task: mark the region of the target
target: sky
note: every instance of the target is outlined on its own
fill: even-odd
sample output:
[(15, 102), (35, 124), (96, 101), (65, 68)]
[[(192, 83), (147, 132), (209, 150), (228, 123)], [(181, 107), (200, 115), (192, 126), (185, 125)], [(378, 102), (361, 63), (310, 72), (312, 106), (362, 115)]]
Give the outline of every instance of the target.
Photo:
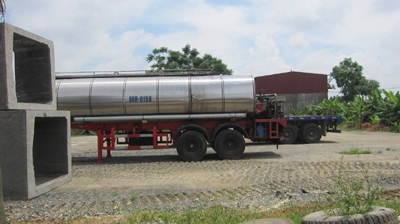
[[(208, 53), (219, 58), (233, 70), (235, 76), (245, 75), (260, 76), (292, 71), (310, 72), (329, 75), (333, 68), (346, 58), (350, 57), (364, 67), (363, 76), (379, 81), (381, 88), (392, 91), (400, 91), (400, 73), (397, 67), (400, 63), (400, 0), (394, 0), (258, 0), (191, 0), (185, 1), (171, 0), (69, 0), (7, 0), (6, 22), (39, 35), (53, 41), (55, 48), (55, 72), (86, 71), (112, 71), (149, 69), (150, 65), (146, 60), (147, 54), (155, 48), (166, 47), (172, 50), (180, 50), (188, 43), (202, 54)], [(336, 95), (340, 89), (330, 90), (330, 95)]]

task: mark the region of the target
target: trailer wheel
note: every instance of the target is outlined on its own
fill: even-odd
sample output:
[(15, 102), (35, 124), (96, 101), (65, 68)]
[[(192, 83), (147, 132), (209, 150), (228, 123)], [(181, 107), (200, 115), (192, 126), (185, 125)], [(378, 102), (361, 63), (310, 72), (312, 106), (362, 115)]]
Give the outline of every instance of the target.
[(298, 136), (298, 128), (294, 126), (288, 125), (287, 127), (283, 129), (283, 134), (282, 132), (283, 138), (283, 140), (280, 140), (280, 143), (285, 144), (292, 144), (297, 140)]
[(317, 124), (311, 123), (307, 123), (309, 124), (305, 124), (301, 129), (300, 134), (302, 138), (302, 140), (306, 143), (316, 143), (320, 141), (321, 137), (321, 131)]
[(207, 150), (205, 138), (199, 132), (193, 131), (187, 131), (182, 134), (179, 138), (177, 142), (177, 152), (180, 157), (185, 161), (198, 161), (202, 159), (205, 155)]
[(223, 130), (217, 137), (214, 143), (215, 150), (220, 158), (225, 159), (232, 159), (230, 160), (238, 159), (243, 153), (245, 149), (245, 142), (243, 137), (242, 134), (236, 131), (232, 130)]

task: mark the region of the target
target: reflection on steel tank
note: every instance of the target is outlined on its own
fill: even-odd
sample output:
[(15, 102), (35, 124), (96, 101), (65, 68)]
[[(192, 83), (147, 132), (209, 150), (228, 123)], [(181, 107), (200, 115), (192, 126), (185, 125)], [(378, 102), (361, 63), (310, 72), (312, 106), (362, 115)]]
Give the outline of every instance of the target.
[(67, 110), (71, 112), (71, 116), (88, 116), (121, 115), (164, 114), (185, 114), (208, 113), (230, 113), (234, 112), (253, 113), (255, 108), (255, 86), (253, 77), (239, 76), (190, 76), (188, 77), (138, 77), (116, 78), (94, 78), (72, 79), (62, 79), (56, 80), (58, 110)]

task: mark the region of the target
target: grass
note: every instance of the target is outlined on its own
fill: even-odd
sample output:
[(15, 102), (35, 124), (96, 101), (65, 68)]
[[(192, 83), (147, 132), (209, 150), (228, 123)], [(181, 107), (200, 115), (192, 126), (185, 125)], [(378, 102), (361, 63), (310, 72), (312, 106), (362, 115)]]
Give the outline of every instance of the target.
[(164, 212), (148, 211), (136, 213), (132, 213), (127, 219), (127, 223), (143, 223), (152, 222), (156, 220), (161, 220), (165, 223), (222, 223), (220, 224), (229, 223), (240, 223), (244, 221), (249, 220), (248, 217), (262, 217), (258, 215), (253, 213), (248, 210), (241, 210), (226, 208), (220, 205), (205, 209), (201, 209), (193, 210), (181, 213), (175, 212)]
[[(301, 224), (301, 220), (303, 217), (316, 211), (332, 209), (337, 207), (337, 205), (326, 202), (311, 202), (306, 204), (290, 205), (284, 206), (279, 208), (266, 211), (262, 211), (254, 209), (244, 208), (246, 209), (229, 208), (219, 205), (207, 208), (203, 207), (183, 212), (171, 211), (162, 211), (154, 209), (150, 210), (133, 212), (125, 215), (125, 217), (104, 217), (100, 219), (96, 218), (85, 218), (74, 220), (71, 223), (147, 223), (190, 223), (229, 224), (240, 223), (251, 220), (273, 218), (286, 218), (292, 220), (296, 224)], [(395, 209), (399, 215), (400, 213), (400, 190), (381, 192), (374, 204), (374, 206), (378, 206)]]
[[(315, 202), (305, 204), (285, 206), (277, 209), (266, 211), (258, 211), (250, 209), (245, 209), (227, 208), (220, 205), (209, 208), (201, 208), (185, 212), (179, 212), (169, 211), (163, 212), (154, 210), (141, 212), (135, 212), (131, 214), (123, 221), (120, 223), (150, 223), (160, 221), (164, 223), (190, 223), (229, 224), (240, 223), (251, 220), (271, 218), (286, 218), (292, 220), (296, 224), (300, 224), (303, 217), (311, 213), (322, 210), (327, 210), (332, 208), (332, 204), (328, 203), (321, 203)], [(400, 210), (400, 200), (396, 199), (389, 200), (385, 199), (375, 201), (374, 206), (380, 206), (395, 209), (399, 214)]]
[(138, 197), (137, 196), (136, 194), (132, 194), (130, 200), (132, 202), (136, 201)]
[(373, 153), (369, 150), (361, 150), (358, 148), (353, 148), (347, 151), (341, 151), (340, 154), (355, 155), (365, 154), (369, 154)]

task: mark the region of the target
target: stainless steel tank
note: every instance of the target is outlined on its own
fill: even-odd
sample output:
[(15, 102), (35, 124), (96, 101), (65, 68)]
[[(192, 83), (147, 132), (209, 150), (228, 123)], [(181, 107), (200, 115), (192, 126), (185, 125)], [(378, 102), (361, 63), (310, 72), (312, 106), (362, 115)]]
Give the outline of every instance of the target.
[(115, 78), (99, 78), (65, 79), (56, 80), (58, 110), (69, 110), (72, 116), (95, 116), (118, 115), (140, 115), (173, 114), (196, 114), (219, 113), (253, 113), (255, 109), (255, 86), (253, 77), (233, 76), (189, 76), (185, 77), (137, 77)]

